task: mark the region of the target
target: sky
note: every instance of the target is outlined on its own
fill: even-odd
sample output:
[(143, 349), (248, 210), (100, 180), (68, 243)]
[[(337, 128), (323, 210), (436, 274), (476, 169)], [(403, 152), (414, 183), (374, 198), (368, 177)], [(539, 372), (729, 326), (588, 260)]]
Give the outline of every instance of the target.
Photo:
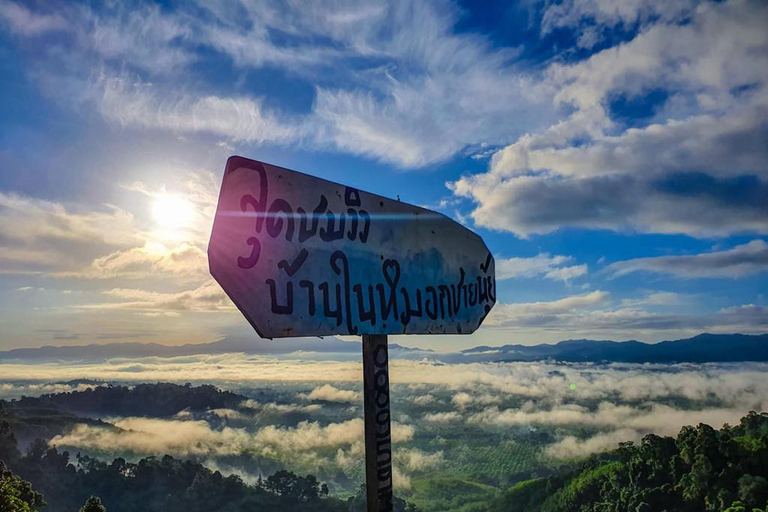
[(768, 4), (764, 1), (670, 2), (581, 0), (497, 2), (265, 2), (238, 0), (187, 2), (0, 2), (0, 348), (136, 341), (172, 344), (207, 342), (233, 335), (257, 336), (208, 274), (206, 249), (225, 161), (236, 153), (439, 211), (480, 233), (497, 260), (497, 304), (480, 331), (464, 336), (393, 336), (397, 344), (449, 351), (479, 345), (530, 344), (574, 338), (656, 341), (710, 332), (764, 333), (768, 328)]

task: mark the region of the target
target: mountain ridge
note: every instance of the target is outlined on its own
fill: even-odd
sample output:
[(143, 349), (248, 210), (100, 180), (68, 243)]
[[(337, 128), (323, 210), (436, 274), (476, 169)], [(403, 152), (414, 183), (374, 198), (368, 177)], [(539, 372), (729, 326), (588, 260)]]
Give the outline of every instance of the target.
[[(301, 352), (344, 353), (359, 353), (361, 349), (360, 343), (355, 341), (345, 341), (334, 337), (318, 338), (301, 338), (283, 339), (276, 341), (259, 338), (227, 337), (216, 341), (198, 344), (166, 345), (155, 343), (125, 342), (81, 345), (48, 345), (32, 348), (18, 348), (0, 351), (0, 360), (17, 359), (65, 359), (69, 358), (106, 359), (124, 357), (173, 357), (205, 354), (244, 353), (254, 355), (284, 355)], [(389, 344), (390, 350), (405, 352), (433, 352), (425, 349), (414, 349), (395, 344)]]
[[(498, 346), (481, 345), (453, 353), (437, 353), (431, 350), (405, 347), (394, 343), (388, 345), (395, 358), (437, 360), (448, 363), (481, 362), (520, 362), (546, 360), (569, 362), (678, 363), (735, 362), (768, 362), (768, 334), (749, 335), (743, 334), (719, 334), (703, 333), (690, 338), (649, 343), (632, 340), (623, 341), (576, 339), (564, 340), (554, 344), (523, 345), (509, 344)], [(238, 336), (200, 344), (188, 344), (175, 346), (152, 343), (127, 342), (107, 344), (56, 346), (48, 345), (36, 348), (18, 348), (0, 352), (0, 360), (44, 360), (133, 358), (146, 357), (173, 357), (206, 354), (243, 353), (251, 355), (286, 355), (303, 353), (356, 355), (360, 353), (360, 342), (346, 341), (333, 337), (323, 339), (307, 338), (285, 339), (276, 341)]]
[(703, 333), (690, 338), (664, 341), (656, 343), (646, 343), (635, 340), (622, 341), (577, 339), (561, 341), (555, 344), (523, 345), (504, 345), (499, 347), (481, 346), (461, 351), (462, 355), (474, 362), (509, 361), (529, 361), (551, 359), (567, 362), (625, 362), (629, 363), (720, 362), (752, 361), (759, 362), (768, 361), (768, 334), (751, 335), (739, 334), (721, 334)]

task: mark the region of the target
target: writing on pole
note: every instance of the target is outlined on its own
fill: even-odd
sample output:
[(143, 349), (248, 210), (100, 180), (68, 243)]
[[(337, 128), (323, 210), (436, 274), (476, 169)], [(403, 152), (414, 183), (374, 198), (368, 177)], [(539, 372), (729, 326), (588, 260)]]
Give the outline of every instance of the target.
[(479, 236), (440, 213), (269, 164), (234, 156), (227, 161), (208, 251), (211, 274), (262, 337), (386, 334), (469, 334), (478, 328), (496, 302), (494, 259)]

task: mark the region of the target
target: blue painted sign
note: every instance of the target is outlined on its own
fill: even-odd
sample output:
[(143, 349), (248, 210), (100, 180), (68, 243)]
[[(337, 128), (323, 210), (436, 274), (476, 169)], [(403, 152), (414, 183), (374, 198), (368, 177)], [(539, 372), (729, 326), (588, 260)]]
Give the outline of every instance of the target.
[(442, 214), (262, 162), (233, 156), (227, 162), (208, 251), (211, 274), (262, 337), (386, 334), (467, 334), (476, 330), (493, 307), (496, 295), (494, 260), (481, 237)]

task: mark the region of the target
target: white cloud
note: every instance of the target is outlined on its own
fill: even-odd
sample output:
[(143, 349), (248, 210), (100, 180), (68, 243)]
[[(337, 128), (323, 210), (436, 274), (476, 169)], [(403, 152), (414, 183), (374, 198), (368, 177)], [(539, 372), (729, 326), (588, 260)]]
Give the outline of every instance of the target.
[[(565, 27), (578, 29), (580, 40), (586, 36), (594, 37), (593, 44), (601, 39), (599, 32), (607, 28), (611, 28), (621, 25), (630, 28), (637, 23), (644, 25), (651, 21), (660, 21), (666, 23), (679, 20), (690, 13), (698, 2), (691, 0), (674, 0), (662, 2), (631, 1), (615, 2), (605, 2), (597, 0), (569, 0), (559, 3), (548, 3), (542, 17), (541, 30), (543, 35), (549, 34), (553, 29)], [(579, 44), (585, 48), (593, 45)]]
[(563, 266), (572, 261), (572, 257), (559, 255), (551, 256), (546, 253), (541, 253), (536, 256), (527, 258), (504, 258), (496, 259), (496, 279), (501, 280), (520, 277), (530, 278), (542, 275), (548, 279), (566, 281), (587, 274), (587, 265)]
[(653, 404), (649, 406), (641, 406), (617, 405), (611, 402), (601, 402), (595, 410), (590, 410), (585, 406), (574, 404), (556, 405), (550, 409), (541, 408), (530, 411), (515, 409), (507, 409), (501, 410), (497, 407), (490, 407), (481, 412), (471, 415), (466, 421), (489, 426), (534, 425), (552, 425), (585, 426), (604, 428), (631, 428), (640, 432), (652, 432), (667, 435), (675, 435), (683, 425), (697, 424), (706, 421), (718, 428), (725, 423), (736, 423), (745, 412), (741, 409), (712, 408), (701, 410), (684, 410), (660, 404)]
[[(101, 208), (79, 204), (66, 204), (16, 194), (0, 193), (0, 259), (5, 260), (3, 272), (28, 273), (60, 278), (117, 279), (167, 278), (179, 283), (198, 282), (208, 280), (207, 258), (204, 252), (216, 203), (218, 183), (214, 183), (209, 173), (190, 171), (184, 178), (174, 183), (178, 195), (190, 209), (190, 221), (172, 232), (163, 231), (145, 220), (144, 212), (137, 209), (130, 211), (114, 205), (104, 204)], [(155, 192), (148, 191), (144, 184), (138, 182), (122, 187), (132, 192), (139, 192), (154, 200), (167, 193), (165, 189)]]
[(560, 440), (546, 448), (545, 452), (548, 456), (559, 459), (576, 458), (584, 457), (593, 453), (603, 452), (616, 449), (621, 442), (638, 441), (642, 438), (642, 435), (633, 429), (621, 429), (619, 430), (597, 434), (584, 440), (579, 439), (574, 436), (566, 436)]
[(242, 413), (233, 409), (223, 408), (217, 409), (208, 409), (207, 413), (216, 417), (231, 420), (237, 420), (246, 418), (246, 416)]
[(136, 278), (161, 275), (171, 275), (181, 277), (187, 277), (199, 280), (208, 277), (207, 255), (200, 247), (184, 242), (170, 248), (160, 243), (147, 242), (142, 246), (118, 251), (94, 259), (89, 268), (75, 274), (83, 277), (104, 278), (122, 277), (127, 278)]
[(574, 64), (555, 64), (548, 71), (553, 80), (561, 86), (557, 96), (559, 101), (576, 103), (580, 108), (599, 104), (609, 93), (637, 94), (648, 88), (663, 84), (670, 89), (687, 93), (721, 94), (734, 99), (729, 90), (744, 84), (764, 84), (768, 73), (758, 62), (765, 62), (768, 57), (752, 53), (765, 48), (768, 38), (761, 27), (767, 11), (766, 5), (740, 0), (721, 3), (703, 3), (695, 9), (687, 23), (679, 24), (657, 23), (637, 35), (633, 40), (594, 54), (585, 60)]
[[(720, 3), (706, 2), (692, 10), (687, 24), (667, 23), (688, 7), (672, 7), (668, 17), (645, 13), (636, 2), (624, 12), (613, 8), (606, 10), (592, 2), (570, 2), (549, 8), (551, 26), (572, 26), (585, 17), (620, 24), (632, 19), (648, 19), (649, 25), (630, 41), (603, 50), (575, 63), (553, 63), (546, 71), (546, 83), (557, 89), (555, 104), (576, 109), (567, 118), (538, 133), (533, 130), (495, 154), (488, 171), (448, 184), (457, 196), (469, 198), (476, 204), (471, 216), (478, 225), (512, 232), (522, 237), (548, 233), (564, 227), (652, 233), (682, 233), (694, 236), (724, 236), (734, 233), (768, 233), (768, 211), (760, 198), (768, 191), (766, 168), (765, 122), (768, 117), (768, 40), (764, 27), (768, 7), (761, 3), (736, 0)], [(668, 100), (647, 118), (647, 126), (626, 126), (609, 111), (610, 102), (618, 97), (637, 102), (656, 89), (668, 92)]]
[(437, 423), (448, 423), (455, 422), (461, 420), (461, 416), (458, 412), (454, 411), (447, 411), (449, 412), (444, 412), (428, 413), (423, 416), (423, 419), (428, 422)]
[(164, 15), (160, 6), (141, 4), (127, 8), (120, 4), (115, 4), (112, 9), (107, 8), (105, 13), (98, 13), (93, 10), (82, 10), (77, 14), (73, 14), (70, 21), (78, 25), (79, 41), (85, 51), (93, 52), (101, 58), (129, 64), (137, 68), (161, 74), (178, 73), (180, 69), (194, 62), (196, 58), (192, 51), (182, 44), (193, 36), (193, 29), (179, 17)]
[(571, 296), (548, 302), (505, 304), (497, 304), (486, 321), (487, 325), (498, 326), (527, 324), (538, 321), (553, 321), (564, 316), (572, 316), (585, 309), (592, 309), (601, 304), (606, 304), (610, 295), (606, 292), (598, 290), (584, 294)]
[[(556, 364), (544, 362), (532, 362), (485, 364), (438, 364), (393, 359), (391, 374), (395, 384), (411, 384), (423, 386), (442, 386), (472, 395), (516, 396), (530, 398), (548, 404), (559, 403), (566, 399), (611, 401), (617, 398), (628, 401), (654, 400), (663, 397), (681, 397), (692, 400), (718, 399), (730, 407), (765, 409), (768, 404), (768, 363), (725, 364), (635, 365)], [(0, 363), (0, 373), (6, 381), (65, 381), (84, 378), (125, 382), (166, 381), (176, 382), (249, 383), (268, 381), (281, 382), (337, 382), (360, 383), (360, 362), (347, 362), (296, 360), (282, 360), (266, 357), (249, 357), (242, 354), (222, 354), (167, 358), (113, 359), (105, 363), (57, 364), (40, 364)]]
[(113, 205), (104, 205), (103, 211), (73, 211), (58, 203), (0, 191), (0, 236), (24, 244), (30, 244), (43, 239), (85, 241), (93, 240), (112, 245), (123, 245), (140, 240), (133, 223), (133, 215)]
[(393, 454), (395, 466), (401, 466), (410, 471), (423, 471), (436, 469), (443, 465), (445, 461), (444, 452), (442, 451), (431, 453), (426, 452), (415, 448), (398, 450)]
[(677, 306), (685, 303), (695, 301), (694, 296), (690, 296), (673, 292), (659, 291), (652, 291), (643, 297), (628, 299), (622, 299), (621, 305), (626, 307), (649, 306)]
[(4, 382), (0, 384), (0, 397), (7, 399), (17, 399), (26, 396), (33, 396), (48, 393), (64, 393), (78, 391), (83, 391), (100, 386), (102, 384), (84, 384), (82, 383), (76, 384), (57, 382), (49, 383), (45, 382), (41, 383), (12, 383)]
[(329, 448), (352, 444), (363, 438), (363, 422), (359, 418), (344, 422), (338, 423), (332, 423), (326, 426), (322, 426), (316, 422), (300, 422), (296, 428), (283, 428), (271, 425), (265, 427), (258, 431), (255, 437), (259, 443), (284, 450), (295, 452), (319, 448)]
[[(130, 127), (213, 134), (219, 142), (305, 144), (317, 148), (330, 147), (406, 167), (418, 167), (445, 160), (472, 146), (512, 144), (493, 157), (492, 173), (527, 172), (531, 169), (546, 169), (571, 178), (637, 170), (648, 176), (689, 169), (729, 176), (745, 172), (764, 173), (765, 148), (759, 135), (764, 118), (766, 70), (765, 5), (737, 0), (696, 6), (685, 0), (656, 4), (633, 2), (616, 5), (584, 0), (545, 5), (542, 22), (544, 35), (556, 27), (577, 27), (579, 44), (588, 48), (602, 40), (601, 28), (640, 23), (641, 29), (633, 40), (608, 48), (579, 61), (564, 63), (557, 59), (540, 74), (516, 63), (518, 49), (494, 48), (489, 38), (455, 29), (462, 12), (451, 3), (401, 0), (386, 2), (291, 3), (280, 5), (240, 2), (179, 8), (175, 13), (150, 5), (131, 10), (115, 4), (98, 10), (53, 6), (45, 14), (4, 0), (0, 13), (15, 30), (42, 33), (64, 27), (76, 34), (70, 46), (53, 53), (70, 55), (64, 70), (58, 60), (49, 56), (44, 79), (91, 85), (96, 106), (104, 117)], [(297, 117), (265, 108), (265, 100), (242, 93), (211, 94), (206, 87), (177, 86), (190, 83), (201, 46), (227, 56), (241, 70), (275, 67), (316, 84), (313, 101), (305, 114)], [(650, 129), (618, 130), (605, 111), (606, 101), (621, 94), (633, 99), (655, 88), (669, 89), (677, 106)], [(502, 228), (523, 234), (557, 229), (538, 227), (508, 214), (499, 216)], [(477, 183), (466, 183), (456, 190), (482, 204), (487, 201)], [(619, 217), (610, 226), (647, 226), (638, 219)], [(577, 109), (563, 121), (555, 110), (565, 103)], [(475, 221), (497, 228), (478, 210)], [(556, 203), (537, 197), (543, 209)], [(589, 144), (572, 144), (587, 135)], [(562, 225), (566, 218), (552, 219), (551, 224)], [(96, 65), (102, 73), (89, 74)]]
[[(749, 410), (765, 410), (768, 405), (768, 372), (766, 363), (669, 365), (516, 363), (443, 365), (393, 360), (392, 374), (402, 384), (413, 384), (418, 387), (396, 386), (393, 392), (422, 394), (427, 389), (456, 391), (452, 405), (461, 408), (464, 413), (444, 408), (422, 417), (424, 430), (466, 422), (465, 427), (509, 431), (512, 427), (549, 426), (567, 434), (546, 449), (549, 457), (566, 458), (614, 448), (619, 441), (636, 440), (648, 433), (675, 436), (682, 426), (703, 422), (719, 428), (725, 422), (733, 424)], [(52, 441), (56, 444), (106, 451), (124, 450), (139, 454), (162, 453), (205, 456), (251, 453), (274, 457), (286, 453), (291, 459), (320, 464), (320, 457), (329, 457), (344, 469), (358, 468), (362, 457), (363, 421), (358, 418), (329, 424), (305, 420), (294, 427), (267, 424), (255, 432), (229, 427), (217, 428), (186, 415), (170, 420), (139, 418), (120, 418), (113, 420), (120, 430), (81, 425)], [(60, 380), (72, 375), (133, 381), (159, 380), (225, 382), (312, 379), (359, 382), (360, 363), (347, 362), (301, 362), (227, 355), (171, 359), (151, 358), (155, 362), (115, 361), (99, 365), (0, 365), (0, 371), (6, 379), (37, 378)], [(449, 456), (447, 452), (428, 453), (412, 447), (395, 451), (395, 463), (404, 473), (439, 470)], [(394, 443), (403, 443), (416, 439), (413, 425), (393, 422)], [(16, 395), (23, 392), (18, 383), (0, 388), (1, 394)], [(573, 427), (584, 427), (597, 434), (587, 438), (573, 435)], [(271, 404), (251, 403), (246, 408), (267, 412)], [(46, 384), (34, 384), (38, 392), (53, 390)], [(231, 419), (232, 410), (211, 412)], [(487, 397), (500, 397), (504, 402), (492, 401)], [(696, 402), (690, 408), (680, 405), (688, 402)], [(31, 384), (24, 390), (34, 392)]]
[(501, 397), (497, 395), (493, 395), (488, 393), (477, 394), (473, 395), (466, 392), (459, 392), (452, 397), (451, 402), (452, 404), (461, 410), (471, 407), (484, 405), (497, 404), (501, 402)]
[[(68, 433), (51, 438), (50, 445), (70, 446), (112, 453), (116, 450), (129, 451), (138, 454), (151, 454), (166, 453), (177, 456), (222, 456), (249, 453), (273, 454), (277, 451), (297, 454), (314, 450), (333, 449), (358, 443), (363, 436), (363, 423), (361, 419), (323, 425), (316, 422), (300, 422), (294, 429), (268, 425), (252, 434), (244, 429), (226, 427), (214, 430), (207, 421), (177, 419), (171, 420), (147, 418), (118, 418), (111, 421), (118, 429), (99, 427), (83, 424), (75, 425)], [(392, 426), (392, 440), (396, 443), (412, 439), (415, 431), (412, 426), (399, 424), (394, 422)]]
[(735, 247), (731, 249), (691, 255), (667, 256), (634, 259), (613, 263), (607, 267), (607, 271), (616, 277), (636, 272), (643, 272), (667, 274), (682, 278), (739, 278), (762, 273), (768, 271), (768, 243), (758, 239)]
[(549, 279), (567, 282), (574, 278), (586, 275), (587, 271), (587, 265), (585, 264), (580, 265), (550, 269), (544, 276)]
[(65, 20), (60, 16), (56, 14), (46, 14), (34, 13), (24, 6), (12, 1), (5, 0), (0, 3), (0, 16), (12, 31), (27, 36), (34, 36), (54, 31), (59, 31), (66, 30), (67, 24)]
[(300, 405), (296, 404), (280, 404), (273, 402), (260, 402), (252, 399), (248, 399), (241, 403), (239, 407), (243, 408), (257, 410), (269, 414), (277, 414), (275, 415), (294, 413), (298, 412), (303, 413), (313, 413), (322, 409), (322, 406), (318, 404)]
[(120, 309), (150, 311), (170, 311), (219, 312), (234, 311), (234, 306), (220, 287), (212, 279), (194, 289), (177, 292), (157, 292), (140, 289), (114, 288), (103, 292), (107, 297), (119, 300), (88, 304), (79, 304), (72, 307), (84, 310), (100, 310)]
[[(350, 446), (358, 442), (363, 438), (364, 428), (362, 419), (356, 418), (343, 422), (330, 424), (323, 426), (316, 422), (300, 422), (296, 428), (283, 428), (270, 425), (259, 430), (255, 436), (256, 442), (265, 445), (293, 452), (322, 448), (332, 448), (340, 446)], [(398, 443), (408, 441), (412, 439), (415, 433), (414, 427), (392, 421), (392, 443)]]
[[(466, 146), (488, 140), (498, 143), (510, 137), (498, 127), (506, 125), (508, 131), (517, 131), (520, 125), (510, 119), (532, 118), (535, 104), (525, 108), (526, 85), (521, 79), (509, 76), (506, 83), (501, 77), (491, 77), (490, 70), (466, 71), (473, 76), (447, 75), (425, 78), (414, 83), (403, 83), (393, 79), (384, 94), (386, 99), (382, 101), (365, 91), (356, 92), (319, 90), (316, 102), (315, 113), (323, 131), (321, 142), (326, 138), (330, 143), (348, 152), (366, 155), (404, 167), (418, 167), (447, 159), (460, 151)], [(497, 112), (490, 111), (490, 104), (496, 105)]]
[(668, 311), (661, 313), (651, 311), (638, 307), (663, 304), (669, 306), (671, 300), (681, 299), (668, 293), (649, 293), (638, 299), (627, 299), (614, 303), (607, 292), (597, 290), (585, 294), (569, 296), (549, 302), (519, 303), (498, 303), (486, 320), (485, 325), (501, 328), (523, 330), (532, 328), (554, 330), (564, 337), (573, 337), (574, 333), (584, 336), (620, 337), (628, 335), (635, 336), (640, 332), (657, 333), (665, 331), (686, 332), (692, 335), (705, 331), (718, 332), (746, 332), (762, 333), (768, 321), (768, 310), (761, 306), (749, 304), (723, 309), (713, 314), (679, 314)]
[(144, 128), (169, 130), (178, 133), (209, 133), (236, 142), (285, 142), (295, 139), (299, 134), (298, 129), (284, 123), (265, 111), (260, 99), (247, 97), (233, 98), (210, 95), (197, 97), (175, 92), (161, 91), (155, 85), (144, 83), (133, 83), (126, 77), (103, 78), (93, 93), (98, 95), (98, 109), (106, 119), (128, 126)]
[(426, 394), (420, 395), (413, 397), (413, 403), (420, 406), (429, 405), (436, 402), (436, 400), (434, 395), (428, 393)]
[(546, 169), (560, 176), (576, 178), (590, 178), (621, 173), (625, 174), (644, 173), (646, 179), (675, 173), (694, 172), (705, 172), (722, 177), (731, 177), (743, 174), (756, 174), (767, 177), (764, 164), (768, 151), (760, 143), (767, 105), (761, 104), (735, 110), (727, 116), (709, 115), (692, 116), (681, 120), (671, 120), (663, 124), (653, 124), (644, 128), (632, 128), (618, 135), (597, 135), (591, 144), (577, 146), (565, 145), (559, 148), (553, 144), (542, 145), (541, 137), (524, 138), (496, 154), (492, 163), (492, 169), (501, 176), (525, 173), (527, 169), (537, 170)]
[(110, 452), (117, 450), (127, 451), (139, 454), (151, 454), (166, 453), (178, 456), (201, 455), (230, 455), (242, 453), (254, 447), (253, 438), (245, 430), (226, 427), (219, 431), (213, 430), (206, 421), (167, 420), (147, 418), (124, 418), (112, 421), (118, 429), (89, 426), (85, 424), (78, 424), (71, 431), (51, 439), (50, 444)]
[(409, 490), (411, 489), (411, 483), (410, 476), (406, 473), (401, 470), (396, 466), (393, 466), (392, 471), (392, 476), (393, 486), (398, 489)]
[[(657, 185), (639, 180), (636, 176), (615, 175), (592, 178), (556, 178), (546, 174), (521, 176), (497, 181), (483, 179), (488, 175), (467, 177), (451, 185), (456, 194), (472, 198), (479, 205), (472, 213), (473, 220), (479, 225), (495, 229), (510, 231), (523, 238), (533, 234), (545, 234), (566, 227), (600, 230), (637, 231), (644, 233), (682, 233), (698, 237), (723, 236), (733, 233), (768, 233), (768, 216), (763, 205), (749, 193), (743, 201), (729, 203), (723, 183), (707, 181), (706, 177), (698, 184), (695, 177), (689, 185), (682, 181), (683, 194), (662, 191)], [(746, 193), (748, 187), (755, 187), (761, 192), (768, 187), (759, 183), (744, 183), (740, 191)]]
[(301, 397), (310, 401), (320, 400), (333, 402), (350, 403), (355, 403), (360, 401), (361, 397), (360, 393), (355, 391), (349, 390), (339, 389), (329, 384), (325, 384), (315, 388), (309, 393)]
[(75, 272), (82, 268), (85, 261), (89, 261), (105, 251), (113, 251), (129, 247), (133, 244), (141, 244), (146, 235), (136, 226), (134, 217), (131, 213), (113, 205), (87, 209), (66, 206), (61, 203), (0, 192), (0, 260), (4, 260), (3, 273), (24, 273), (54, 275), (60, 272)]
[[(178, 8), (174, 13), (151, 5), (129, 10), (118, 4), (97, 9), (50, 8), (75, 36), (73, 43), (55, 42), (58, 53), (67, 55), (66, 66), (58, 59), (42, 56), (37, 79), (48, 93), (71, 105), (71, 91), (105, 118), (133, 128), (167, 130), (181, 134), (200, 133), (216, 136), (217, 142), (303, 144), (316, 148), (328, 147), (406, 167), (417, 167), (446, 160), (470, 146), (507, 144), (527, 126), (541, 126), (554, 116), (550, 101), (552, 89), (541, 84), (534, 74), (515, 64), (518, 49), (496, 48), (483, 36), (453, 30), (462, 13), (450, 2), (425, 3), (412, 0), (397, 0), (388, 2), (352, 2), (274, 5), (244, 2)], [(201, 46), (231, 60), (238, 71), (276, 67), (292, 77), (306, 78), (315, 85), (314, 100), (305, 115), (296, 117), (266, 108), (264, 100), (246, 93), (211, 94), (192, 67), (200, 57)], [(24, 8), (28, 16), (42, 19), (42, 15)], [(235, 80), (234, 90), (247, 90)]]

